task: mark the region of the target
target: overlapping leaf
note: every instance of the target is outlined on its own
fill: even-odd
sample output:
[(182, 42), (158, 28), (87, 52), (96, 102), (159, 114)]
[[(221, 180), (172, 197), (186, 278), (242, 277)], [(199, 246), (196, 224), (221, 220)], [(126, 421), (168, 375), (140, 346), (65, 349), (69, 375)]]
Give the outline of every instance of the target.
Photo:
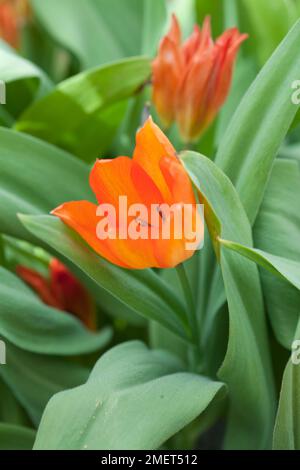
[[(32, 6), (39, 21), (55, 40), (72, 52), (80, 62), (83, 68), (94, 67), (115, 60), (144, 53), (153, 53), (162, 33), (166, 18), (165, 0), (109, 0), (76, 0), (76, 9), (73, 0), (32, 0)], [(120, 28), (120, 19), (125, 26)]]
[(10, 389), (11, 391), (27, 412), (33, 423), (37, 426), (47, 403), (52, 396), (60, 391), (80, 385), (86, 381), (89, 373), (89, 369), (78, 364), (71, 360), (31, 353), (23, 350), (6, 341), (7, 355), (9, 359), (8, 363), (4, 366), (0, 368), (0, 376)]
[[(300, 214), (299, 210), (300, 198), (300, 173), (297, 161), (280, 159), (275, 162), (260, 211), (254, 227), (254, 238), (256, 247), (274, 256), (290, 260), (293, 267), (298, 266), (294, 263), (300, 263), (300, 247), (299, 243), (300, 233)], [(271, 323), (278, 341), (286, 348), (290, 349), (298, 322), (300, 311), (300, 291), (284, 280), (275, 277), (264, 270), (261, 273), (265, 300)]]
[(35, 432), (31, 429), (15, 425), (7, 424), (0, 423), (0, 450), (6, 450), (4, 451), (15, 450), (32, 450), (35, 438)]
[(182, 367), (175, 357), (161, 351), (150, 351), (141, 342), (130, 342), (113, 348), (97, 362), (86, 384), (73, 390), (63, 392), (55, 396), (48, 405), (41, 422), (34, 448), (37, 450), (56, 449), (90, 450), (153, 449), (159, 448), (162, 444), (201, 414), (213, 400), (224, 393), (223, 384), (200, 376), (182, 371)]
[[(300, 30), (300, 20), (288, 34), (259, 74), (242, 100), (233, 117), (218, 150), (216, 162), (229, 177), (237, 189), (244, 207), (251, 223), (255, 221), (271, 171), (274, 159), (281, 144), (297, 112), (299, 106), (292, 102), (292, 84), (300, 72), (300, 56), (299, 52)], [(252, 196), (255, 187), (255, 197)]]
[(296, 363), (293, 363), (291, 358), (286, 367), (283, 377), (282, 387), (280, 395), (279, 406), (277, 414), (274, 432), (273, 447), (276, 450), (300, 450), (300, 364), (296, 362), (299, 360), (300, 328), (300, 321), (294, 338), (296, 342), (297, 340), (295, 352)]
[(28, 108), (16, 124), (16, 129), (33, 135), (67, 150), (79, 156), (85, 160), (91, 161), (104, 152), (112, 141), (118, 127), (123, 119), (126, 108), (126, 99), (135, 94), (144, 83), (149, 79), (151, 71), (149, 59), (144, 58), (126, 59), (126, 60), (84, 72), (61, 83), (51, 93)]
[(0, 325), (1, 335), (12, 343), (27, 351), (44, 354), (59, 355), (73, 355), (91, 352), (103, 347), (110, 341), (112, 334), (110, 328), (105, 328), (97, 333), (90, 333), (81, 322), (70, 314), (62, 312), (47, 306), (41, 302), (31, 290), (19, 279), (11, 273), (0, 267)]
[(252, 237), (251, 228), (245, 212), (236, 192), (228, 179), (218, 167), (208, 159), (198, 154), (191, 152), (187, 152), (183, 155), (182, 160), (201, 196), (201, 201), (205, 203), (205, 217), (217, 255), (220, 259), (225, 288), (229, 309), (229, 339), (227, 351), (223, 364), (219, 373), (221, 379), (228, 384), (230, 397), (230, 410), (227, 437), (224, 446), (235, 448), (265, 448), (270, 446), (274, 415), (275, 402), (263, 302), (258, 270), (254, 264), (247, 260), (243, 259), (237, 254), (226, 251), (220, 246), (218, 237), (228, 238), (238, 242), (252, 246)]

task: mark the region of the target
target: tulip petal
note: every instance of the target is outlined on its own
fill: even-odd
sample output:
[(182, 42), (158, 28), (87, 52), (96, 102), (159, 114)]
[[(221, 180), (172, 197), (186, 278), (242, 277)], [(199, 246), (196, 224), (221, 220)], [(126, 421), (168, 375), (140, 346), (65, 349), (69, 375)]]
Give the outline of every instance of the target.
[(170, 31), (161, 41), (158, 54), (152, 64), (153, 100), (163, 123), (165, 127), (169, 127), (174, 119), (175, 115), (176, 97), (180, 83), (181, 71), (184, 66), (184, 56), (181, 47), (181, 32), (179, 24), (175, 15), (173, 15)]
[(189, 177), (183, 166), (179, 160), (175, 160), (169, 157), (163, 157), (160, 162), (160, 167), (173, 198), (173, 202), (177, 203), (190, 204), (194, 205), (196, 202), (191, 182)]
[(99, 219), (96, 214), (97, 206), (91, 202), (85, 201), (77, 201), (63, 204), (51, 212), (54, 215), (60, 218), (65, 223), (79, 234), (98, 254), (116, 265), (123, 267), (129, 267), (120, 258), (117, 254), (112, 251), (110, 244), (110, 240), (100, 240), (97, 236), (97, 226)]
[[(96, 214), (97, 206), (87, 201), (65, 203), (51, 213), (57, 216), (65, 223), (77, 232), (100, 256), (121, 267), (129, 269), (143, 269), (151, 267), (159, 267), (153, 253), (152, 243), (150, 239), (132, 239), (126, 235), (126, 239), (120, 239), (118, 229), (114, 238), (108, 238), (104, 240), (97, 237), (97, 226), (100, 219)], [(127, 230), (127, 226), (124, 228)]]
[(138, 131), (136, 139), (136, 145), (134, 153), (133, 160), (140, 165), (156, 184), (165, 202), (171, 202), (172, 200), (171, 194), (160, 168), (160, 164), (161, 158), (167, 156), (176, 161), (177, 158), (175, 149), (165, 135), (153, 121), (151, 116), (146, 122), (142, 128)]
[[(191, 205), (185, 206), (181, 204), (175, 204), (168, 216), (163, 217), (164, 229), (160, 229), (160, 237), (158, 241), (153, 240), (155, 256), (161, 268), (169, 268), (174, 267), (190, 258), (198, 247), (203, 242), (204, 234), (204, 228), (203, 219), (197, 211), (196, 207)], [(165, 239), (162, 231), (169, 228), (168, 237)]]

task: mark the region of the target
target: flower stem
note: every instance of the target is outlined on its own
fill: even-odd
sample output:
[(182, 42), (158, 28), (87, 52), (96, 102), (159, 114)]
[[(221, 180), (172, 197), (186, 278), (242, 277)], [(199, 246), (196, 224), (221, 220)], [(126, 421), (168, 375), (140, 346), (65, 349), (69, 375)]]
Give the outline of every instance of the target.
[(199, 364), (200, 358), (200, 353), (198, 331), (198, 324), (196, 316), (196, 311), (193, 294), (187, 274), (184, 266), (185, 265), (181, 264), (176, 267), (177, 274), (180, 281), (181, 285), (185, 298), (187, 306), (189, 324), (192, 331), (193, 345), (194, 354), (193, 363), (194, 361), (193, 367), (197, 369), (197, 364)]

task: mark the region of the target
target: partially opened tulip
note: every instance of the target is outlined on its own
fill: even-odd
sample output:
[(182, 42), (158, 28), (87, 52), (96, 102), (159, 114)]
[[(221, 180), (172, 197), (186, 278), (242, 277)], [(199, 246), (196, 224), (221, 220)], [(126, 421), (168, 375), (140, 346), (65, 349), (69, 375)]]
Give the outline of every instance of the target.
[(122, 156), (112, 160), (98, 160), (91, 171), (90, 184), (96, 196), (99, 206), (88, 201), (68, 202), (55, 209), (52, 213), (73, 229), (101, 256), (112, 263), (127, 269), (162, 268), (174, 267), (191, 257), (203, 239), (203, 227), (202, 218), (197, 209), (192, 186), (186, 171), (177, 157), (175, 149), (150, 117), (137, 134), (136, 147), (132, 158)]
[(10, 44), (13, 48), (18, 48), (20, 44), (20, 36), (21, 28), (25, 20), (29, 14), (29, 6), (27, 0), (0, 0), (0, 37)]
[(95, 305), (91, 297), (85, 288), (75, 277), (64, 264), (54, 258), (49, 265), (49, 278), (44, 277), (40, 273), (25, 266), (18, 266), (16, 270), (18, 276), (32, 288), (44, 303), (56, 309), (71, 313), (79, 319), (89, 330), (96, 330), (95, 311)]
[(204, 132), (214, 119), (229, 93), (236, 56), (242, 42), (247, 38), (247, 34), (240, 34), (237, 28), (228, 29), (214, 42), (211, 35), (210, 18), (205, 19), (202, 30), (196, 25), (193, 33), (186, 42), (182, 43), (180, 26), (175, 15), (173, 15), (171, 28), (167, 35), (162, 39), (157, 56), (153, 63), (153, 101), (163, 124), (168, 127), (176, 120), (182, 139), (186, 142), (194, 141)]

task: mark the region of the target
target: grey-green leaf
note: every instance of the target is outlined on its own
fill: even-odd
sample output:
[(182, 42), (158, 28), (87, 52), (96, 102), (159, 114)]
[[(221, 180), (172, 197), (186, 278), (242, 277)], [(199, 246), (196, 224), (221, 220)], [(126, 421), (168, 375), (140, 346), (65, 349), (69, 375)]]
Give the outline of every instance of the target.
[(129, 342), (118, 346), (109, 351), (98, 361), (85, 385), (56, 395), (48, 404), (40, 425), (34, 449), (38, 450), (53, 449), (107, 450), (156, 449), (201, 414), (218, 395), (224, 393), (223, 384), (194, 374), (184, 372), (181, 365), (176, 358), (165, 352), (148, 350), (142, 342)]
[(299, 361), (300, 355), (300, 320), (295, 336), (295, 347), (293, 351), (292, 356), (288, 363), (284, 372), (278, 410), (275, 425), (273, 443), (273, 449), (278, 450), (300, 450), (300, 365)]
[(4, 451), (15, 450), (32, 450), (35, 438), (35, 431), (28, 428), (9, 424), (0, 423), (0, 450), (6, 450)]
[[(255, 221), (271, 171), (274, 159), (283, 140), (300, 106), (292, 102), (292, 84), (300, 72), (300, 56), (299, 52), (300, 30), (300, 22), (299, 20), (274, 53), (257, 77), (239, 105), (228, 127), (217, 153), (216, 162), (229, 177), (237, 189), (244, 207), (251, 223)], [(255, 188), (255, 197), (253, 197), (253, 188)]]
[(150, 61), (146, 58), (139, 57), (125, 60), (93, 69), (72, 77), (62, 82), (49, 94), (35, 103), (25, 111), (16, 124), (16, 129), (33, 135), (58, 146), (78, 156), (87, 161), (91, 161), (102, 154), (110, 145), (125, 114), (126, 106), (126, 99), (134, 95), (149, 78), (151, 73)]
[(201, 155), (193, 152), (187, 152), (182, 155), (182, 160), (200, 194), (200, 199), (205, 205), (205, 217), (217, 255), (220, 260), (229, 310), (229, 339), (226, 355), (218, 376), (228, 385), (230, 400), (229, 420), (225, 446), (231, 448), (265, 448), (271, 446), (271, 435), (273, 427), (275, 407), (274, 389), (263, 301), (258, 269), (254, 264), (236, 254), (223, 249), (219, 242), (219, 237), (227, 238), (252, 246), (252, 238), (251, 227), (237, 193), (230, 181), (212, 161)]
[(108, 327), (104, 328), (95, 334), (91, 332), (77, 319), (73, 315), (59, 311), (44, 304), (19, 278), (3, 268), (0, 267), (0, 325), (1, 335), (15, 345), (27, 351), (44, 354), (57, 355), (66, 355), (66, 356), (89, 353), (100, 349), (108, 344), (112, 336), (112, 330)]
[(40, 420), (47, 403), (53, 395), (63, 390), (80, 385), (86, 381), (89, 373), (89, 369), (78, 364), (72, 359), (61, 358), (30, 353), (13, 345), (9, 341), (5, 341), (7, 352), (7, 364), (0, 367), (0, 376), (27, 412), (33, 423), (37, 426)]

